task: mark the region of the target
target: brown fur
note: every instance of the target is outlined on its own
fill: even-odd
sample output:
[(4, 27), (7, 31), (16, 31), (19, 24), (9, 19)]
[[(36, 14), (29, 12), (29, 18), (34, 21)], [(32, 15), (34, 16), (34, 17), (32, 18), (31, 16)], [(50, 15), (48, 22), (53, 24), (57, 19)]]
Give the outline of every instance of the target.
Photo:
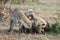
[(23, 11), (20, 10), (19, 16), (20, 14), (21, 18), (23, 18), (25, 22), (29, 25), (30, 25), (30, 29), (32, 25), (32, 21), (28, 19), (26, 15), (25, 15)]
[(47, 24), (47, 22), (43, 19), (42, 18), (37, 16), (37, 18), (35, 15), (35, 18), (39, 21), (43, 21), (41, 22), (45, 25), (43, 26), (41, 27), (44, 28)]

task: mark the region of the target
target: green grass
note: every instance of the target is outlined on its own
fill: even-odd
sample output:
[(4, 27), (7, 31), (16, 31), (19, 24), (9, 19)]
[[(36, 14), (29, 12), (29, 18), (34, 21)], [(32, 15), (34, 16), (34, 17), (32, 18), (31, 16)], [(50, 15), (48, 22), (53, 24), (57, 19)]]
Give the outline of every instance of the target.
[(57, 23), (52, 24), (51, 32), (55, 33), (60, 34), (60, 23), (59, 22), (55, 22)]
[(60, 34), (60, 13), (58, 12), (56, 12), (57, 17), (58, 15), (56, 22), (57, 23), (52, 24), (51, 27), (50, 33), (53, 33)]
[(12, 2), (10, 3), (16, 4), (20, 4), (20, 0), (16, 1), (18, 0), (12, 0)]

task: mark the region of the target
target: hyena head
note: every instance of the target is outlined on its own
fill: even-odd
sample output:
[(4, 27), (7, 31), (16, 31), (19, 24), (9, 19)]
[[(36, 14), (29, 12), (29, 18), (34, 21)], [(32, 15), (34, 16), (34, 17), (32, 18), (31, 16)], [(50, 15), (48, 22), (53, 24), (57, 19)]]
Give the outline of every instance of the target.
[(34, 14), (33, 16), (34, 12), (33, 14), (34, 10), (30, 9), (28, 9), (28, 11), (24, 14), (31, 20), (35, 19), (34, 18)]

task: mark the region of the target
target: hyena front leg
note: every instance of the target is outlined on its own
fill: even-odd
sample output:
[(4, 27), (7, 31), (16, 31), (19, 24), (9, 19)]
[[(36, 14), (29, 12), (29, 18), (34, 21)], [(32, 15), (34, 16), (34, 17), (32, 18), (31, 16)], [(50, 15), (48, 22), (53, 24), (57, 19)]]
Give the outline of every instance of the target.
[(41, 30), (42, 32), (42, 27), (39, 23), (37, 29), (39, 30), (37, 31), (40, 35), (42, 33)]
[(13, 28), (15, 22), (13, 21), (15, 20), (11, 20), (10, 23), (10, 27), (8, 31), (9, 32), (11, 32)]
[(22, 26), (23, 26), (19, 21), (19, 35), (22, 31), (23, 32)]
[(22, 23), (20, 21), (19, 24), (19, 33), (22, 33), (20, 32), (25, 33), (26, 33), (26, 29)]
[(22, 29), (24, 33), (27, 33), (27, 27), (26, 29), (23, 25), (22, 28)]
[(38, 29), (39, 34), (43, 33), (42, 32), (41, 33), (42, 29), (40, 25)]

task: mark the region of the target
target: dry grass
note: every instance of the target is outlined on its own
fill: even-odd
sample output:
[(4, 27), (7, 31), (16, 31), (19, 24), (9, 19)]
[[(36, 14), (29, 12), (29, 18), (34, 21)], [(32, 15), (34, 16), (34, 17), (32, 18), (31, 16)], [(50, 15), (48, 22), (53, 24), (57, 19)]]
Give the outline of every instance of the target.
[[(12, 4), (11, 7), (14, 8), (14, 7), (22, 7), (23, 9), (28, 9), (28, 8), (31, 8), (34, 9), (35, 11), (38, 11), (38, 13), (36, 15), (40, 16), (41, 17), (48, 21), (50, 24), (52, 24), (57, 20), (55, 20), (57, 18), (56, 11), (59, 12), (60, 9), (60, 0), (40, 0), (40, 3), (37, 4), (35, 2), (33, 3), (31, 2), (23, 4), (15, 5), (15, 4)], [(4, 31), (2, 31), (0, 30), (0, 40), (60, 40), (60, 34), (59, 35), (49, 35), (49, 34), (45, 34), (44, 36), (43, 34), (24, 34), (24, 33), (18, 34), (18, 33), (12, 33), (12, 34), (10, 34), (6, 32), (7, 31), (6, 29), (9, 29), (9, 23), (5, 21), (4, 23), (3, 22), (0, 22), (0, 29), (4, 30)], [(17, 27), (14, 27), (14, 29), (17, 29), (18, 30), (19, 28), (18, 26)], [(5, 6), (10, 6), (8, 3)], [(8, 23), (6, 24), (6, 23)], [(5, 29), (5, 30), (4, 29)], [(5, 30), (6, 30), (6, 31)]]
[(47, 35), (39, 34), (27, 34), (21, 33), (23, 34), (13, 33), (15, 34), (11, 33), (13, 34), (8, 34), (0, 33), (0, 40), (59, 40), (60, 38), (60, 36), (56, 36), (45, 34)]

